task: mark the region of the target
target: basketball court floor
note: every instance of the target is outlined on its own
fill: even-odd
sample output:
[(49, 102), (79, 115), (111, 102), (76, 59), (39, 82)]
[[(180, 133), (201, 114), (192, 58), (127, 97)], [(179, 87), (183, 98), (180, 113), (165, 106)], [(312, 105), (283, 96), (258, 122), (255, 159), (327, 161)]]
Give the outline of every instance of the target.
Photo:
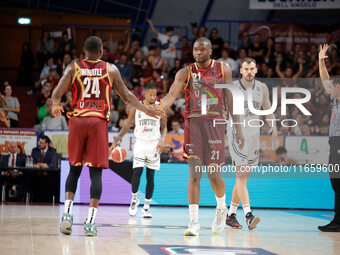
[(98, 227), (98, 237), (85, 237), (82, 224), (87, 216), (87, 205), (75, 205), (73, 209), (74, 219), (73, 234), (69, 236), (59, 234), (58, 229), (59, 220), (63, 210), (63, 205), (21, 205), (1, 204), (0, 209), (0, 255), (7, 255), (30, 254), (53, 255), (59, 254), (64, 255), (79, 254), (83, 255), (116, 254), (233, 254), (246, 254), (340, 254), (340, 233), (322, 233), (317, 230), (317, 226), (326, 224), (332, 217), (333, 212), (321, 211), (267, 210), (254, 209), (254, 214), (261, 216), (261, 221), (257, 228), (251, 231), (246, 228), (242, 211), (238, 209), (238, 219), (244, 227), (242, 230), (226, 229), (218, 235), (211, 233), (211, 225), (215, 212), (213, 208), (200, 208), (199, 215), (201, 229), (199, 237), (185, 237), (183, 233), (188, 223), (188, 209), (183, 207), (150, 207), (153, 217), (150, 221), (140, 217), (140, 207), (136, 217), (128, 216), (128, 206), (100, 206), (96, 220)]

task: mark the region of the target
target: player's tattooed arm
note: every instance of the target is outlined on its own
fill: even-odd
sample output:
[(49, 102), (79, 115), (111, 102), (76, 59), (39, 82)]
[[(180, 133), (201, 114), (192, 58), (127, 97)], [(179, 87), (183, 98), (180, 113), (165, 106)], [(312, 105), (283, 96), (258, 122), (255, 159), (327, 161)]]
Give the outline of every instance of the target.
[[(239, 123), (239, 116), (233, 114), (233, 100), (232, 93), (228, 90), (230, 89), (225, 89), (226, 97), (226, 106), (230, 115), (232, 119), (233, 123)], [(229, 65), (227, 65), (223, 63), (223, 71), (224, 83), (227, 84), (232, 84), (232, 71)], [(244, 144), (244, 140), (241, 128), (241, 126), (237, 124), (235, 124), (236, 134), (236, 139), (239, 145), (239, 148), (242, 149)]]
[(164, 111), (160, 109), (157, 109), (153, 107), (147, 107), (143, 104), (140, 103), (136, 96), (129, 91), (127, 87), (124, 83), (120, 74), (120, 73), (116, 67), (112, 64), (110, 64), (109, 67), (109, 76), (114, 88), (118, 95), (122, 98), (124, 102), (141, 111), (152, 117), (160, 118), (158, 117), (164, 115)]
[(176, 74), (174, 82), (171, 87), (168, 93), (163, 99), (163, 109), (167, 109), (170, 108), (177, 98), (183, 89), (188, 77), (188, 72), (187, 68), (181, 68)]
[(64, 110), (61, 104), (60, 103), (62, 97), (69, 89), (71, 85), (74, 76), (75, 70), (75, 68), (74, 63), (70, 63), (65, 70), (63, 75), (60, 80), (57, 86), (53, 91), (52, 96), (52, 103), (53, 101), (52, 110), (52, 115), (55, 117), (59, 117)]

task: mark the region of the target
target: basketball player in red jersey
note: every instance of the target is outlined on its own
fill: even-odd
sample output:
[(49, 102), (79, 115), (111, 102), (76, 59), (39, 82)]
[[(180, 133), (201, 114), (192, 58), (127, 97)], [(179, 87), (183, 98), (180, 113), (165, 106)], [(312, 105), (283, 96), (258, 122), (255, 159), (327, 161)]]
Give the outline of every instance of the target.
[[(195, 236), (199, 234), (200, 226), (198, 219), (198, 208), (200, 192), (200, 180), (202, 172), (202, 165), (206, 166), (208, 176), (217, 201), (216, 215), (212, 225), (212, 232), (219, 233), (225, 228), (225, 218), (227, 214), (227, 209), (225, 201), (225, 183), (220, 172), (209, 171), (208, 166), (221, 166), (225, 164), (224, 140), (225, 130), (225, 125), (217, 125), (214, 127), (214, 119), (220, 119), (226, 116), (228, 109), (235, 124), (239, 118), (233, 115), (232, 106), (232, 95), (229, 90), (215, 89), (213, 85), (223, 83), (231, 84), (232, 72), (229, 66), (211, 59), (212, 50), (210, 40), (203, 36), (195, 41), (193, 48), (193, 55), (196, 62), (180, 70), (176, 75), (175, 80), (170, 90), (161, 103), (164, 109), (170, 107), (183, 89), (185, 90), (186, 108), (184, 134), (184, 156), (188, 158), (189, 164), (189, 178), (188, 189), (190, 220), (190, 224), (184, 235)], [(243, 137), (241, 131), (240, 126), (236, 124), (236, 139), (241, 149), (243, 146)], [(201, 100), (204, 93), (207, 99), (206, 115), (201, 115)]]
[(52, 109), (52, 113), (55, 117), (59, 117), (63, 109), (60, 103), (61, 97), (71, 88), (73, 96), (71, 110), (66, 114), (70, 118), (69, 123), (68, 150), (69, 154), (70, 171), (65, 184), (66, 188), (65, 203), (64, 213), (60, 225), (60, 232), (64, 234), (71, 234), (73, 221), (72, 208), (74, 198), (77, 186), (77, 182), (81, 173), (83, 164), (89, 167), (91, 182), (91, 192), (90, 206), (87, 219), (84, 225), (85, 235), (90, 236), (96, 236), (97, 232), (95, 224), (95, 219), (102, 190), (102, 169), (108, 168), (109, 149), (108, 144), (108, 125), (110, 110), (110, 98), (112, 86), (125, 102), (153, 117), (157, 117), (162, 115), (162, 111), (151, 107), (147, 107), (139, 102), (137, 98), (129, 91), (123, 82), (120, 74), (118, 70), (114, 65), (100, 60), (103, 53), (103, 44), (101, 38), (94, 36), (86, 38), (84, 49), (86, 58), (68, 65), (58, 85), (54, 90), (52, 96), (53, 105)]

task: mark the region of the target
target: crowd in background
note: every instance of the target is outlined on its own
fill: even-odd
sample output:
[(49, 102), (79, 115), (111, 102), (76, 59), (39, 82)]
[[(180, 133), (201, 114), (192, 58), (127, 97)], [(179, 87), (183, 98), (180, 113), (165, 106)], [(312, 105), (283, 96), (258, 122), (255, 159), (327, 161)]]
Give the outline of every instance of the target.
[[(262, 39), (260, 34), (250, 35), (245, 31), (239, 40), (237, 48), (232, 48), (227, 40), (219, 35), (218, 29), (214, 28), (209, 31), (204, 26), (197, 29), (193, 27), (192, 32), (194, 40), (205, 35), (211, 40), (213, 52), (211, 58), (229, 65), (233, 73), (233, 78), (237, 79), (241, 77), (239, 70), (243, 59), (249, 57), (254, 58), (257, 63), (258, 72), (256, 77), (267, 84), (270, 93), (274, 87), (278, 88), (278, 106), (275, 114), (277, 119), (295, 119), (298, 125), (292, 128), (286, 127), (278, 124), (278, 130), (280, 135), (328, 135), (331, 104), (329, 96), (325, 92), (318, 77), (318, 45), (311, 44), (308, 49), (304, 48), (299, 44), (294, 44), (290, 51), (285, 51), (280, 43), (275, 42), (275, 38)], [(156, 84), (157, 92), (157, 101), (161, 99), (169, 90), (178, 71), (194, 61), (192, 54), (192, 43), (187, 36), (183, 36), (180, 28), (176, 33), (173, 27), (166, 27), (165, 33), (161, 33), (154, 28), (151, 20), (146, 20), (149, 24), (154, 37), (148, 44), (141, 45), (138, 37), (127, 35), (126, 42), (115, 42), (112, 37), (104, 39), (104, 49), (102, 60), (115, 64), (129, 90), (135, 94), (139, 100), (143, 100), (143, 84), (148, 83)], [(57, 119), (51, 116), (52, 101), (51, 95), (66, 67), (71, 63), (84, 57), (84, 55), (77, 56), (77, 47), (66, 31), (59, 41), (53, 39), (48, 32), (44, 32), (33, 53), (28, 43), (23, 44), (18, 77), (15, 85), (28, 85), (32, 87), (27, 93), (27, 100), (34, 95), (35, 101), (36, 115), (34, 127), (42, 131), (47, 129), (68, 130), (67, 118), (63, 116)], [(35, 194), (34, 185), (28, 183), (21, 172), (7, 168), (13, 166), (25, 166), (27, 161), (20, 158), (21, 152), (16, 143), (10, 143), (8, 156), (4, 156), (1, 161), (2, 169), (1, 174), (9, 186), (9, 196), (19, 197), (23, 200), (23, 194), (28, 190)], [(12, 85), (5, 83), (3, 92), (0, 96), (0, 127), (18, 127), (19, 120), (20, 104), (17, 97), (12, 96)], [(305, 116), (296, 106), (288, 106), (287, 115), (281, 115), (280, 94), (280, 87), (303, 87), (310, 91), (312, 96), (310, 102), (303, 104), (313, 115)], [(56, 167), (58, 155), (48, 137), (42, 136), (39, 140), (39, 146), (32, 151), (34, 167), (45, 168)], [(111, 131), (118, 131), (123, 125), (130, 112), (131, 107), (125, 104), (112, 89), (112, 102), (109, 126)], [(183, 128), (185, 109), (184, 90), (181, 96), (167, 112), (169, 133), (178, 134), (184, 134)], [(331, 45), (326, 63), (329, 74), (333, 76), (340, 75), (340, 49), (338, 44), (333, 43), (331, 34), (328, 34), (327, 41)], [(38, 183), (42, 181), (46, 185), (57, 186), (51, 173), (42, 170), (32, 179)], [(163, 162), (175, 162), (179, 161), (172, 154), (171, 144), (169, 143), (161, 157)], [(69, 90), (63, 97), (62, 104), (66, 113), (71, 106), (72, 94)], [(277, 158), (284, 162), (289, 161), (284, 147), (276, 152)], [(34, 80), (34, 67), (35, 63), (39, 68), (39, 77)], [(270, 126), (264, 125), (261, 129), (261, 134), (268, 134)], [(51, 192), (38, 200), (43, 201), (51, 199)], [(302, 94), (291, 94), (289, 98), (301, 98)]]
[[(260, 34), (249, 35), (246, 31), (240, 36), (237, 49), (232, 48), (227, 40), (219, 35), (218, 29), (214, 28), (209, 31), (203, 26), (197, 29), (193, 27), (192, 32), (195, 39), (202, 36), (206, 36), (211, 40), (213, 49), (212, 58), (228, 64), (231, 68), (233, 73), (233, 78), (240, 78), (239, 70), (243, 59), (247, 57), (253, 58), (257, 61), (258, 72), (256, 77), (263, 80), (268, 86), (270, 91), (275, 87), (292, 87), (297, 86), (306, 88), (312, 93), (312, 99), (304, 106), (311, 112), (313, 116), (305, 116), (296, 107), (290, 106), (286, 117), (280, 115), (280, 105), (275, 113), (278, 119), (296, 119), (298, 126), (291, 128), (282, 127), (279, 123), (279, 134), (292, 135), (328, 135), (330, 101), (318, 79), (311, 79), (318, 77), (318, 45), (311, 44), (308, 49), (304, 48), (299, 44), (294, 44), (290, 51), (285, 51), (282, 44), (276, 42), (274, 38), (262, 39)], [(116, 42), (111, 38), (104, 38), (104, 51), (102, 59), (117, 66), (126, 85), (139, 99), (143, 100), (143, 84), (152, 83), (156, 85), (158, 100), (166, 94), (173, 83), (176, 72), (183, 67), (194, 61), (192, 55), (192, 43), (186, 36), (182, 36), (181, 28), (176, 33), (173, 27), (167, 27), (164, 33), (160, 33), (154, 27), (151, 20), (147, 20), (155, 37), (147, 45), (140, 45), (139, 38), (127, 35), (126, 43)], [(55, 41), (48, 32), (44, 32), (36, 47), (35, 55), (26, 42), (23, 46), (21, 61), (17, 83), (32, 82), (32, 89), (28, 94), (39, 94), (36, 103), (36, 123), (34, 127), (41, 130), (50, 129), (67, 129), (67, 118), (54, 119), (51, 115), (51, 93), (68, 65), (84, 56), (76, 56), (76, 46), (67, 32), (63, 33), (61, 40)], [(117, 131), (121, 128), (130, 111), (130, 107), (126, 105), (113, 90), (112, 95), (111, 119), (109, 125), (111, 130)], [(331, 46), (329, 50), (329, 57), (326, 62), (328, 70), (331, 76), (340, 75), (340, 59), (339, 46), (332, 42), (332, 35), (328, 34), (327, 39)], [(17, 114), (19, 103), (13, 96), (10, 100), (9, 92), (4, 91), (7, 107), (0, 110), (0, 117), (7, 114), (11, 127), (17, 126)], [(183, 129), (184, 102), (183, 94), (171, 108), (168, 112), (168, 128), (172, 131), (172, 121), (177, 120)], [(70, 108), (72, 99), (71, 91), (63, 97), (62, 103), (66, 111)], [(36, 61), (41, 71), (39, 78), (33, 82), (33, 65)], [(266, 134), (269, 127), (265, 125), (261, 130), (261, 134)], [(307, 81), (301, 81), (297, 78), (312, 78)], [(300, 98), (300, 94), (289, 95), (294, 98)], [(6, 122), (2, 120), (2, 126), (9, 126)]]

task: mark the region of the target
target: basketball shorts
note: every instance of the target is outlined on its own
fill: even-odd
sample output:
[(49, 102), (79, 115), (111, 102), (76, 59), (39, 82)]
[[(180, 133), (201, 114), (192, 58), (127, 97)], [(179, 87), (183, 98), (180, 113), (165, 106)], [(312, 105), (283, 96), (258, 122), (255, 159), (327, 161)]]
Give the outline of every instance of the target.
[(79, 166), (84, 164), (87, 166), (93, 167), (108, 168), (109, 149), (108, 144), (108, 124), (106, 120), (96, 117), (71, 117), (69, 121), (68, 151), (69, 155), (69, 164), (75, 166)]
[(209, 166), (212, 165), (219, 165), (221, 166), (225, 164), (225, 125), (219, 125), (213, 126), (213, 119), (206, 119), (199, 117), (194, 117), (185, 119), (184, 124), (184, 146), (183, 144), (184, 157), (189, 159), (192, 158), (196, 158), (201, 160), (203, 165)]
[(234, 166), (250, 165), (258, 165), (259, 157), (260, 141), (260, 137), (258, 134), (250, 135), (243, 134), (244, 136), (244, 145), (242, 149), (240, 149), (237, 145), (236, 139), (234, 134), (229, 134), (228, 132), (228, 141), (229, 149), (232, 160), (232, 162)]
[(150, 169), (157, 170), (161, 169), (160, 168), (160, 155), (157, 151), (157, 146), (160, 140), (156, 140), (150, 141), (140, 139), (136, 139), (136, 141), (134, 145), (134, 149), (133, 154), (134, 152), (133, 161), (133, 168), (146, 167)]

